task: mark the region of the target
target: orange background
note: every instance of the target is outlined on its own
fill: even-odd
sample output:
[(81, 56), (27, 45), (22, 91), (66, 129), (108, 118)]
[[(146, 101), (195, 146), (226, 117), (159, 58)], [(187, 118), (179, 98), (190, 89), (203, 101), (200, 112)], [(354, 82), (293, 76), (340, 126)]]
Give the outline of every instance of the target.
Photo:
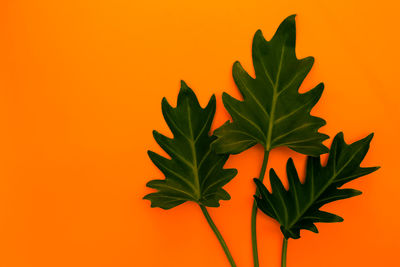
[[(336, 1), (148, 1), (123, 0), (103, 1), (76, 0), (64, 1), (33, 1), (1, 0), (0, 8), (0, 267), (130, 266), (228, 266), (225, 256), (197, 206), (189, 202), (169, 211), (150, 209), (150, 203), (140, 199), (151, 190), (145, 187), (147, 180), (163, 177), (145, 154), (148, 149), (163, 153), (152, 138), (153, 129), (169, 134), (161, 113), (161, 100), (164, 95), (175, 105), (180, 79), (184, 79), (196, 92), (203, 106), (213, 92), (217, 94), (218, 106), (214, 127), (221, 125), (228, 117), (222, 106), (220, 94), (224, 91), (240, 97), (231, 77), (231, 64), (238, 59), (251, 74), (251, 39), (256, 30), (261, 28), (266, 38), (270, 39), (281, 21), (288, 15), (297, 13), (297, 53), (300, 58), (311, 55), (317, 60), (302, 89), (307, 90), (322, 80), (327, 88), (312, 114), (325, 118), (329, 124), (321, 129), (332, 137), (339, 131), (343, 131), (349, 143), (375, 132), (371, 149), (364, 162), (364, 166), (383, 166), (378, 172), (348, 184), (365, 192), (362, 196), (328, 205), (326, 210), (344, 216), (345, 222), (338, 224), (319, 224), (319, 235), (303, 231), (301, 239), (289, 241), (288, 266), (398, 266), (399, 237), (399, 186), (398, 162), (399, 96), (399, 29), (397, 1), (340, 0)], [(225, 238), (239, 266), (251, 266), (250, 225), (250, 210), (254, 188), (251, 178), (258, 174), (263, 154), (258, 146), (229, 159), (227, 167), (238, 167), (239, 175), (226, 187), (233, 199), (223, 202), (221, 207), (210, 212)], [(281, 234), (276, 223), (261, 214), (258, 221), (261, 266), (279, 266), (281, 242)], [(277, 149), (272, 152), (269, 163), (283, 176), (286, 159), (291, 155), (301, 167), (305, 158), (287, 149)]]

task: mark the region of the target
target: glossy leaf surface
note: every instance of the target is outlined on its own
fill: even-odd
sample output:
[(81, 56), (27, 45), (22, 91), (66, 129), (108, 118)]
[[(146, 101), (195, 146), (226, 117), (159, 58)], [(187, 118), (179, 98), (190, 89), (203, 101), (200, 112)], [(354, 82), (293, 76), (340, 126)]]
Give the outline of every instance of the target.
[(362, 168), (360, 164), (368, 151), (370, 142), (374, 134), (372, 134), (363, 139), (348, 145), (346, 144), (342, 133), (338, 133), (333, 140), (328, 160), (326, 166), (321, 166), (320, 157), (307, 157), (306, 175), (304, 185), (300, 182), (298, 174), (292, 160), (290, 158), (287, 163), (287, 176), (289, 184), (289, 189), (285, 190), (280, 180), (273, 169), (270, 170), (270, 178), (272, 193), (257, 179), (254, 179), (261, 196), (255, 196), (258, 208), (266, 214), (279, 222), (283, 233), (286, 238), (299, 238), (301, 229), (309, 230), (317, 233), (318, 231), (314, 223), (319, 222), (340, 222), (344, 220), (337, 215), (319, 210), (323, 205), (338, 200), (352, 197), (361, 194), (360, 191), (352, 189), (339, 189), (341, 186), (350, 181), (376, 171), (378, 167)]
[(255, 78), (251, 77), (243, 68), (239, 62), (233, 64), (233, 78), (244, 100), (240, 101), (225, 93), (223, 95), (223, 102), (225, 107), (231, 115), (233, 122), (227, 122), (213, 133), (219, 138), (214, 142), (213, 146), (217, 152), (237, 154), (257, 144), (263, 145), (267, 151), (280, 146), (286, 146), (300, 153), (315, 156), (328, 152), (328, 150), (321, 142), (329, 137), (324, 134), (318, 133), (318, 129), (325, 124), (325, 120), (310, 115), (311, 110), (320, 98), (324, 87), (322, 83), (318, 85), (313, 89), (303, 94), (298, 92), (300, 86), (311, 69), (315, 59), (311, 57), (298, 60), (295, 53), (296, 30), (295, 25), (295, 16), (290, 16), (283, 21), (270, 41), (265, 40), (260, 30), (256, 32), (253, 41), (252, 53), (255, 72)]
[(169, 209), (188, 201), (193, 201), (202, 205), (212, 207), (219, 206), (219, 200), (227, 200), (231, 197), (222, 187), (230, 181), (238, 172), (234, 169), (222, 169), (229, 156), (218, 154), (211, 150), (211, 142), (216, 138), (209, 135), (210, 128), (214, 117), (216, 106), (215, 96), (212, 96), (207, 106), (203, 109), (200, 105), (193, 91), (182, 81), (181, 89), (179, 93), (176, 108), (171, 107), (165, 98), (162, 101), (162, 111), (165, 119), (173, 135), (172, 139), (165, 136), (155, 131), (153, 133), (155, 139), (170, 157), (170, 160), (151, 151), (148, 154), (153, 163), (158, 167), (165, 176), (164, 180), (153, 180), (147, 183), (148, 187), (155, 189), (159, 191), (147, 195), (143, 198), (150, 200), (152, 207), (159, 207), (165, 209)]

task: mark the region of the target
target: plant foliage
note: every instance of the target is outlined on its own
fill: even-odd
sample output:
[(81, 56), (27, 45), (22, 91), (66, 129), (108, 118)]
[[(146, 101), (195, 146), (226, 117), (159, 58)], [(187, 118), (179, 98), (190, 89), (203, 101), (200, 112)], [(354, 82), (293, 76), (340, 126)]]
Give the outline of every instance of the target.
[(270, 179), (272, 194), (258, 179), (254, 179), (261, 196), (255, 196), (259, 209), (279, 222), (281, 226), (281, 230), (286, 238), (300, 238), (300, 229), (305, 229), (317, 233), (318, 231), (314, 223), (319, 222), (340, 222), (344, 220), (337, 215), (319, 210), (323, 205), (338, 200), (360, 195), (360, 191), (352, 189), (339, 189), (342, 185), (362, 176), (369, 174), (377, 170), (380, 167), (359, 167), (369, 148), (369, 144), (374, 134), (371, 134), (365, 138), (349, 145), (345, 143), (343, 134), (339, 132), (333, 140), (326, 166), (321, 166), (320, 157), (313, 157), (309, 156), (307, 160), (305, 182), (301, 183), (292, 159), (288, 160), (286, 169), (289, 185), (289, 189), (285, 190), (280, 180), (273, 169), (270, 170)]
[(213, 145), (217, 152), (237, 154), (257, 144), (261, 144), (268, 151), (275, 147), (286, 146), (300, 153), (315, 156), (328, 152), (328, 150), (321, 142), (329, 137), (324, 134), (318, 133), (318, 129), (326, 124), (324, 120), (310, 115), (311, 110), (320, 98), (324, 87), (322, 83), (302, 95), (298, 91), (300, 86), (312, 67), (315, 60), (311, 57), (297, 59), (295, 52), (295, 41), (296, 37), (295, 16), (291, 15), (283, 21), (270, 41), (265, 40), (260, 30), (256, 32), (253, 40), (252, 53), (255, 74), (255, 78), (251, 77), (243, 68), (239, 62), (233, 64), (233, 78), (243, 97), (243, 101), (238, 100), (227, 94), (223, 93), (223, 102), (225, 107), (231, 115), (233, 122), (227, 122), (214, 132), (218, 138)]
[(171, 107), (165, 98), (162, 101), (162, 110), (165, 120), (173, 134), (173, 139), (169, 138), (155, 131), (153, 133), (155, 140), (171, 158), (167, 159), (151, 151), (148, 154), (153, 163), (158, 167), (165, 176), (164, 180), (153, 180), (147, 183), (148, 187), (155, 189), (159, 191), (147, 195), (143, 198), (150, 200), (152, 207), (159, 207), (165, 209), (169, 209), (179, 205), (187, 201), (192, 201), (204, 206), (215, 207), (219, 206), (219, 200), (227, 200), (231, 197), (222, 187), (230, 181), (237, 173), (236, 169), (222, 169), (228, 158), (226, 154), (217, 154), (211, 150), (211, 143), (215, 140), (215, 136), (209, 136), (210, 128), (214, 117), (216, 106), (215, 96), (212, 96), (207, 106), (203, 109), (200, 105), (193, 91), (182, 81), (181, 88), (178, 97), (176, 108)]

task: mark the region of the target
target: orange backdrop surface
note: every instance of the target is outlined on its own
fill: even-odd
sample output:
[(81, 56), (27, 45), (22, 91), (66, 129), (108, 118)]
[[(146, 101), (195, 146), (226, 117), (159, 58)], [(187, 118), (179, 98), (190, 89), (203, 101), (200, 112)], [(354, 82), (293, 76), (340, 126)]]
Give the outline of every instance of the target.
[[(140, 199), (152, 190), (145, 187), (146, 181), (163, 176), (147, 157), (146, 151), (150, 149), (162, 153), (152, 137), (153, 128), (168, 135), (169, 131), (161, 115), (161, 99), (165, 96), (175, 106), (180, 79), (184, 79), (196, 92), (203, 106), (214, 92), (218, 100), (214, 129), (229, 118), (221, 103), (221, 93), (225, 91), (240, 97), (231, 77), (231, 66), (237, 59), (252, 73), (251, 42), (256, 29), (262, 29), (266, 38), (270, 39), (281, 21), (290, 14), (297, 14), (297, 53), (299, 57), (315, 56), (316, 62), (301, 90), (307, 90), (321, 81), (325, 83), (325, 92), (312, 113), (328, 120), (321, 131), (332, 136), (343, 130), (348, 143), (375, 132), (375, 136), (363, 166), (381, 165), (381, 170), (348, 185), (365, 192), (361, 196), (328, 205), (326, 210), (344, 216), (344, 223), (318, 225), (320, 233), (302, 232), (302, 239), (289, 241), (288, 267), (317, 266), (398, 266), (399, 232), (399, 145), (399, 29), (397, 1), (340, 0), (336, 1), (231, 1), (168, 1), (104, 0), (36, 1), (1, 0), (0, 8), (0, 267), (77, 267), (174, 266), (229, 266), (221, 248), (197, 206), (189, 202), (169, 211), (150, 208), (150, 202)], [(231, 201), (223, 201), (219, 209), (208, 209), (224, 236), (239, 266), (251, 266), (250, 213), (254, 188), (251, 178), (258, 175), (263, 153), (259, 146), (242, 153), (230, 158), (226, 166), (239, 169), (239, 175), (225, 187), (232, 197)], [(261, 266), (279, 266), (281, 243), (281, 235), (277, 223), (261, 214), (258, 219)], [(303, 165), (305, 157), (286, 149), (276, 149), (271, 153), (268, 167), (274, 167), (283, 178), (286, 158), (293, 157), (297, 165)]]

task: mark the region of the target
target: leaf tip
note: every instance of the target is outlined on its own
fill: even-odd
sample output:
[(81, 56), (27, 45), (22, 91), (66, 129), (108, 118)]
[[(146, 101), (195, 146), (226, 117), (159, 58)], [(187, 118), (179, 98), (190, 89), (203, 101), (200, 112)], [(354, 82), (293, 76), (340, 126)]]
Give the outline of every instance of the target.
[[(319, 155), (315, 155), (315, 157), (320, 155), (325, 154), (330, 152), (330, 149), (324, 145), (322, 143), (321, 149), (321, 153)], [(323, 140), (329, 139), (329, 136), (328, 135), (324, 135), (323, 138)]]
[(372, 167), (368, 168), (370, 169), (370, 172), (368, 173), (372, 173), (380, 169), (382, 167), (380, 166), (374, 166), (376, 167)]
[(343, 142), (344, 142), (344, 135), (342, 131), (338, 133), (337, 133), (335, 137), (334, 136), (334, 140), (335, 142), (335, 138), (337, 140), (339, 140)]
[(274, 169), (272, 167), (269, 172), (270, 178), (271, 180), (271, 176), (276, 176), (277, 179), (277, 175)]
[(187, 96), (192, 91), (186, 83), (182, 80), (181, 79), (181, 84), (180, 91), (178, 95), (178, 102), (182, 96)]
[(154, 130), (152, 132), (153, 137), (156, 139), (160, 134), (158, 131)]
[(241, 70), (243, 69), (239, 61), (237, 60), (233, 63), (232, 70), (233, 74), (235, 75), (235, 71)]
[(240, 65), (240, 63), (237, 59), (233, 64), (233, 66), (238, 65)]
[(372, 140), (374, 136), (374, 132), (370, 133), (365, 139), (367, 143), (368, 141), (368, 143), (372, 141), (370, 140)]
[(213, 95), (211, 96), (209, 101), (207, 105), (207, 107), (210, 106), (214, 108), (216, 107), (216, 98), (215, 94), (211, 94)]
[[(323, 91), (325, 87), (324, 83), (322, 82), (318, 84), (317, 87), (317, 88), (321, 88), (319, 89)], [(311, 59), (314, 61), (314, 58)]]
[(194, 92), (193, 91), (187, 84), (184, 80), (181, 80), (181, 84), (180, 91), (178, 95), (178, 102), (179, 102), (181, 97), (184, 96), (190, 95), (194, 95)]
[(223, 103), (225, 106), (226, 100), (227, 102), (230, 97), (230, 95), (228, 93), (224, 92), (223, 91), (222, 96)]
[(297, 15), (295, 14), (293, 14), (285, 18), (281, 24), (280, 25), (278, 29), (285, 25), (288, 25), (290, 27), (295, 27), (295, 23), (296, 23), (295, 19)]
[(291, 14), (293, 15), (289, 15), (285, 20), (295, 20), (295, 19), (297, 15), (298, 14)]
[(171, 106), (168, 101), (166, 97), (163, 97), (161, 103), (162, 111), (164, 115), (169, 109), (171, 109)]
[(253, 180), (257, 187), (259, 188), (263, 186), (263, 183), (257, 178), (253, 178)]
[(184, 80), (182, 80), (180, 81), (181, 85), (181, 89), (185, 89), (189, 87), (188, 86)]
[(363, 192), (359, 190), (354, 190), (354, 196), (358, 196), (363, 194)]
[(257, 42), (266, 42), (265, 38), (264, 37), (261, 29), (258, 29), (255, 33), (253, 39), (253, 46), (256, 45)]
[(234, 168), (228, 170), (231, 170), (232, 174), (233, 178), (234, 177), (238, 174), (238, 170)]

